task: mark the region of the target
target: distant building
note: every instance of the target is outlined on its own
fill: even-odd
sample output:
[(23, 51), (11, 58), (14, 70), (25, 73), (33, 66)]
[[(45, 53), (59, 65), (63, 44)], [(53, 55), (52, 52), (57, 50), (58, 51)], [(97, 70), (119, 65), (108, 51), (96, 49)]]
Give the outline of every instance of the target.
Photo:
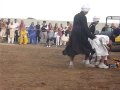
[(34, 19), (36, 18), (29, 17), (26, 19)]

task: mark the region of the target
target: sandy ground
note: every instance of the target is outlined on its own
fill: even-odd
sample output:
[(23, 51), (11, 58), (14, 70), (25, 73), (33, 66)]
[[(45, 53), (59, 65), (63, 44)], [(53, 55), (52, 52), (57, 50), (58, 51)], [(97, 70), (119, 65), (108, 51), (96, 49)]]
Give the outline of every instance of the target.
[[(69, 59), (67, 56), (63, 56), (60, 52), (64, 49), (55, 47), (48, 48), (38, 45), (4, 45), (0, 44), (0, 90), (120, 90), (120, 70), (116, 69), (107, 69), (109, 70), (94, 68), (88, 68), (81, 64), (80, 65), (80, 61), (81, 59), (82, 61), (83, 57), (82, 55), (78, 55), (75, 59), (75, 67), (72, 69), (68, 68), (68, 63)], [(111, 53), (112, 58), (113, 57), (120, 57), (120, 52), (115, 52)]]

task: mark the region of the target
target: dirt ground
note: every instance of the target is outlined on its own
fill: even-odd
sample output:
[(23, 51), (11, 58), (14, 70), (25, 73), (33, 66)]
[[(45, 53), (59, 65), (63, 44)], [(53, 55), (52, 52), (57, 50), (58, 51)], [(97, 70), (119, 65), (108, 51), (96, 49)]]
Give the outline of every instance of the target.
[[(78, 55), (75, 59), (75, 67), (72, 69), (68, 68), (68, 63), (69, 59), (67, 56), (63, 56), (61, 53), (64, 48), (52, 47), (48, 48), (38, 45), (4, 45), (0, 44), (0, 90), (120, 90), (120, 70), (116, 69), (107, 69), (109, 70), (94, 68), (88, 68), (81, 64), (80, 65), (80, 60), (84, 59), (82, 55)], [(112, 52), (110, 57), (119, 57), (120, 59), (120, 52)]]

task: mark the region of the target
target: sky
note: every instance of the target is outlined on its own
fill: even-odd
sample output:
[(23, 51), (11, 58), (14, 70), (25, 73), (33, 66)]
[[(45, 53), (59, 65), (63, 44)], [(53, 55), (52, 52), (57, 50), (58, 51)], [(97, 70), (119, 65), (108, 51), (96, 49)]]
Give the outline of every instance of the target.
[(100, 18), (100, 22), (105, 22), (106, 15), (107, 16), (118, 16), (120, 15), (119, 4), (120, 1), (118, 0), (0, 0), (0, 18), (26, 18), (31, 17), (36, 19), (45, 20), (50, 20), (67, 21), (73, 21), (74, 15), (80, 12), (81, 11), (81, 7), (85, 4), (88, 4), (90, 6), (90, 10), (88, 14), (86, 15), (87, 17), (88, 22), (92, 22), (94, 16), (96, 16)]

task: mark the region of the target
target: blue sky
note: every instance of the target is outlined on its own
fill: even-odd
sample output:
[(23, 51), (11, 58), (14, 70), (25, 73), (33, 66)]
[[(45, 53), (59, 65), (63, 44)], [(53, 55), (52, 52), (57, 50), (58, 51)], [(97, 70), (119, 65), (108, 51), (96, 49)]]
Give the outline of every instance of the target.
[(71, 21), (72, 21), (75, 14), (81, 11), (81, 6), (84, 4), (89, 4), (90, 8), (91, 8), (88, 14), (87, 15), (88, 21), (91, 22), (93, 17), (96, 16), (100, 17), (100, 22), (105, 22), (105, 20), (106, 16), (110, 16), (114, 15), (118, 16), (120, 15), (119, 4), (120, 1), (118, 0), (0, 0), (1, 3), (0, 8), (1, 14), (0, 12), (0, 17), (9, 18), (23, 18), (32, 17), (37, 19), (54, 20)]

